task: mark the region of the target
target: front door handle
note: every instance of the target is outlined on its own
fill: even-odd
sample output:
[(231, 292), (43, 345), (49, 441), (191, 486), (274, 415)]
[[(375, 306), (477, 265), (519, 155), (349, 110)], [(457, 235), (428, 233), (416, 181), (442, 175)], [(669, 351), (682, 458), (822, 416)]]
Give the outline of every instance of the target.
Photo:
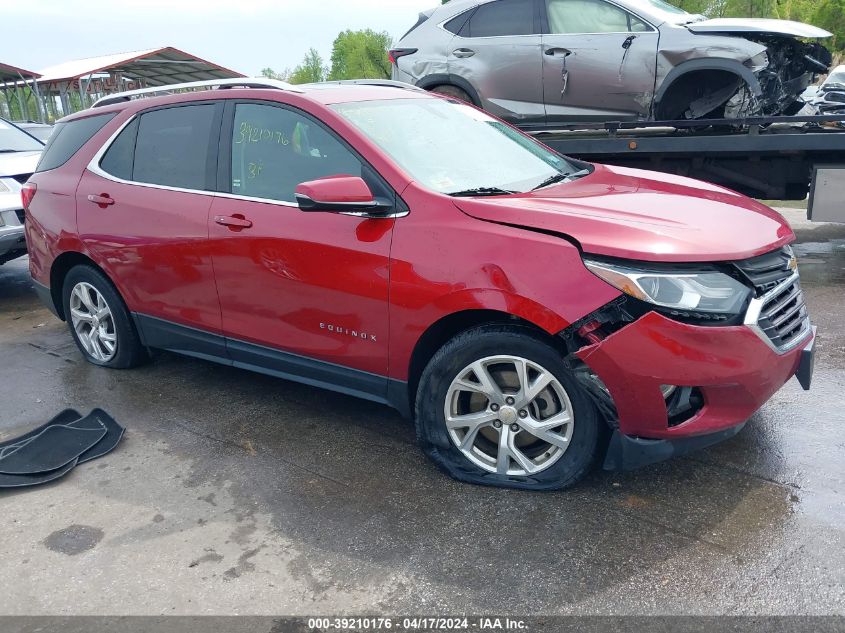
[(571, 50), (565, 48), (555, 47), (550, 47), (545, 50), (544, 54), (548, 56), (561, 56), (565, 58), (572, 54)]
[(245, 218), (245, 216), (236, 213), (229, 216), (215, 216), (214, 220), (217, 224), (228, 227), (235, 232), (243, 229), (252, 227), (253, 223)]
[(91, 202), (97, 204), (101, 208), (106, 208), (111, 205), (115, 204), (115, 200), (105, 193), (99, 194), (88, 194), (87, 199)]
[(452, 54), (458, 58), (467, 58), (473, 56), (475, 53), (475, 51), (467, 48), (459, 48), (454, 50)]

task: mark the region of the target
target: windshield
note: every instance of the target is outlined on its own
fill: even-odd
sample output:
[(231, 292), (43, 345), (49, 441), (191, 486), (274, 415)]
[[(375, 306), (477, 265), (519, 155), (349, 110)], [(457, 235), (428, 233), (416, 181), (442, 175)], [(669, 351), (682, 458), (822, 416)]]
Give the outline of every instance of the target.
[(371, 139), (416, 181), (433, 190), (447, 194), (466, 193), (478, 190), (483, 195), (528, 191), (557, 176), (576, 172), (579, 168), (505, 124), (470, 106), (440, 99), (414, 98), (336, 104), (331, 107)]
[(41, 151), (44, 145), (34, 138), (4, 120), (0, 120), (0, 152)]

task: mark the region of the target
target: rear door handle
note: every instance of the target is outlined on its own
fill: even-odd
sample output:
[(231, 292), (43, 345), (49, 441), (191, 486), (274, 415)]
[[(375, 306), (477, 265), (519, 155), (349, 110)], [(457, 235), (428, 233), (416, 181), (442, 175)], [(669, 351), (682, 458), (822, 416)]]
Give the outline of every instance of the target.
[(567, 57), (572, 54), (571, 50), (565, 48), (555, 47), (550, 47), (545, 50), (544, 54), (548, 56), (558, 56)]
[(473, 56), (475, 53), (475, 51), (467, 48), (459, 48), (454, 50), (452, 54), (458, 58), (467, 58)]
[(234, 214), (230, 216), (215, 216), (214, 220), (218, 225), (226, 226), (235, 231), (252, 227), (253, 223), (241, 214)]
[(87, 199), (91, 202), (97, 204), (100, 208), (104, 208), (115, 203), (115, 200), (105, 193), (99, 194), (88, 194)]

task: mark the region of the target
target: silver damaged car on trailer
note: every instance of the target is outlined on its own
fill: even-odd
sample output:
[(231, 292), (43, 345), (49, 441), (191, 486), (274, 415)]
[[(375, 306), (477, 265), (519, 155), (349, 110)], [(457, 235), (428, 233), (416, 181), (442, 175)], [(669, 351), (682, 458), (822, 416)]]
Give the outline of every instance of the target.
[(799, 96), (818, 74), (826, 73), (832, 61), (830, 52), (816, 40), (832, 36), (829, 32), (810, 25), (778, 19), (711, 18), (686, 12), (661, 0), (455, 0), (420, 14), (419, 19), (390, 52), (394, 79), (469, 101), (502, 118), (528, 128), (589, 121), (727, 118), (795, 113), (804, 105)]

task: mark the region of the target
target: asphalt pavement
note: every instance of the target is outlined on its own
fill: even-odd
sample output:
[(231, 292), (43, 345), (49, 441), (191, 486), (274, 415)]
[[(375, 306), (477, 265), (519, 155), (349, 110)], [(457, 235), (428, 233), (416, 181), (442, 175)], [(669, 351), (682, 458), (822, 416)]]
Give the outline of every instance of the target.
[(62, 408), (104, 408), (128, 429), (115, 452), (79, 467), (59, 482), (28, 490), (0, 492), (4, 589), (0, 593), (0, 614), (316, 614), (320, 613), (707, 614), (845, 614), (845, 228), (841, 226), (801, 227), (797, 250), (808, 307), (820, 333), (813, 391), (803, 392), (794, 378), (775, 395), (734, 439), (698, 453), (623, 475), (598, 471), (570, 491), (546, 493), (498, 490), (458, 483), (439, 472), (415, 446), (412, 427), (389, 408), (273, 378), (162, 352), (143, 369), (107, 371), (83, 362), (65, 326), (40, 305), (33, 292), (24, 257), (0, 268), (0, 439), (10, 438), (49, 419)]

